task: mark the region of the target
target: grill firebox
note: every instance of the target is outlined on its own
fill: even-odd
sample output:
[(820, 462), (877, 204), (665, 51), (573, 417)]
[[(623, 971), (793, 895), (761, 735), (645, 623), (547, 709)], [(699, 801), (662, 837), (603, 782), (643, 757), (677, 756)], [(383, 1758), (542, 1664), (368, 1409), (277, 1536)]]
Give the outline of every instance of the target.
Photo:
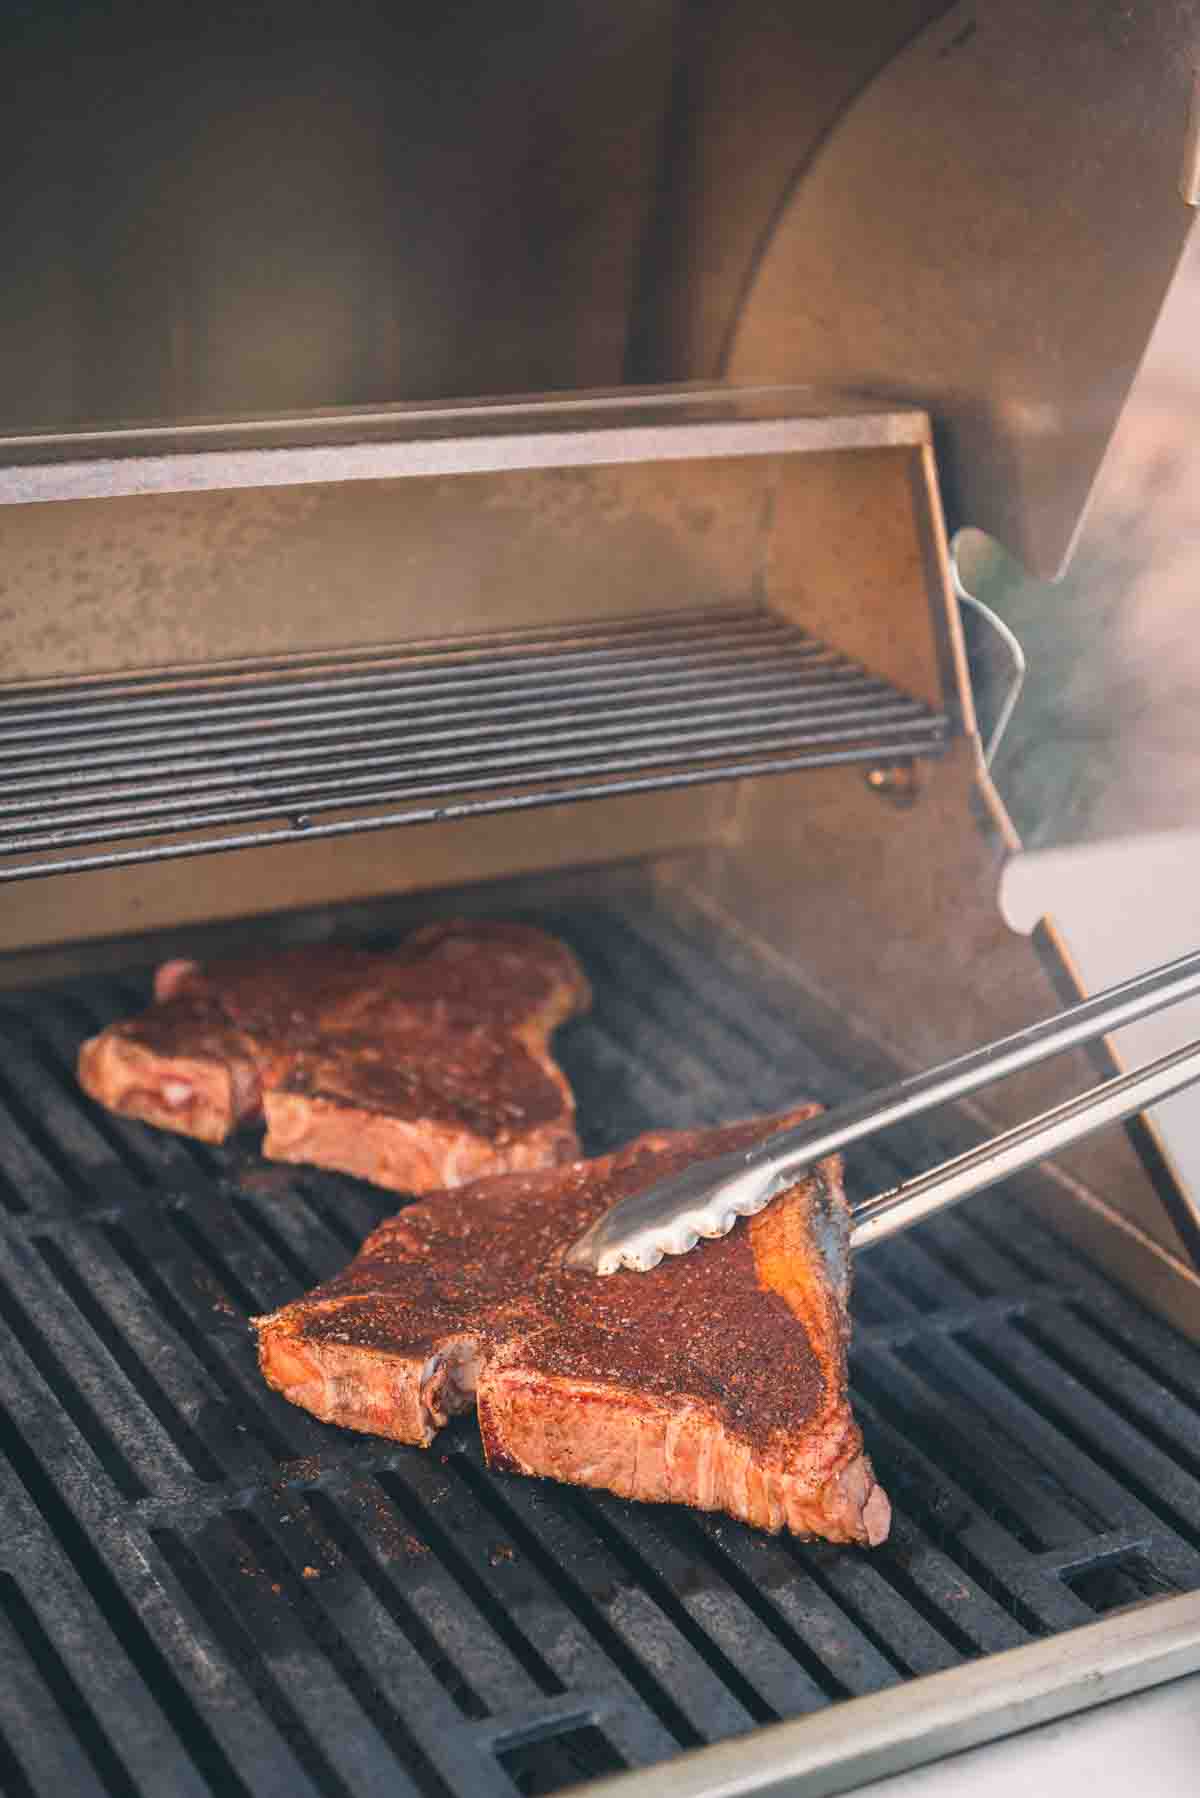
[[(0, 1483), (7, 1524), (0, 1560), (0, 1786), (15, 1793), (537, 1794), (812, 1711), (1077, 1625), (1151, 1596), (1200, 1589), (1200, 1352), (1089, 1268), (1005, 1189), (860, 1259), (853, 1387), (868, 1446), (898, 1513), (891, 1542), (873, 1555), (762, 1537), (733, 1523), (487, 1473), (470, 1421), (451, 1428), (428, 1453), (334, 1431), (278, 1400), (259, 1380), (246, 1321), (336, 1270), (396, 1198), (350, 1180), (263, 1164), (248, 1140), (218, 1151), (100, 1114), (73, 1086), (78, 1040), (145, 998), (140, 976), (80, 982), (0, 1001)], [(526, 913), (574, 945), (596, 986), (595, 1010), (559, 1034), (588, 1153), (601, 1152), (651, 1124), (686, 1126), (779, 1106), (802, 1094), (832, 1103), (857, 1090), (855, 1057), (751, 951), (662, 896), (616, 888), (584, 904)], [(851, 1157), (851, 1195), (895, 1181), (938, 1147), (909, 1130)]]

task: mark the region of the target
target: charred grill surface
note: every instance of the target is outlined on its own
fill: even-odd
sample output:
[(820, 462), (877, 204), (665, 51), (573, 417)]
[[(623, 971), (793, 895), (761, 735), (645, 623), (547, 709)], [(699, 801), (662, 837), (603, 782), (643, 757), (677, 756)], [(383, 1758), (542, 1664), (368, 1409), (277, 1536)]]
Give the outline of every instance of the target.
[[(875, 1251), (856, 1268), (852, 1391), (869, 1452), (896, 1508), (890, 1541), (872, 1554), (763, 1536), (728, 1521), (487, 1472), (473, 1420), (452, 1422), (431, 1453), (327, 1428), (264, 1387), (247, 1323), (337, 1272), (397, 1198), (345, 1178), (262, 1162), (250, 1136), (216, 1147), (103, 1113), (77, 1090), (71, 1071), (80, 1040), (148, 999), (140, 976), (0, 999), (0, 1722), (0, 1789), (20, 1794), (477, 1794), (548, 1793), (605, 1770), (638, 1765), (1069, 1627), (1151, 1594), (1200, 1588), (1200, 1353), (1090, 1270), (1004, 1189)], [(595, 1008), (557, 1038), (588, 1152), (604, 1152), (649, 1126), (692, 1128), (811, 1097), (832, 1104), (854, 1090), (847, 1054), (738, 946), (637, 897), (529, 916), (576, 949), (595, 988)], [(851, 1195), (893, 1180), (929, 1152), (910, 1137), (851, 1157)]]

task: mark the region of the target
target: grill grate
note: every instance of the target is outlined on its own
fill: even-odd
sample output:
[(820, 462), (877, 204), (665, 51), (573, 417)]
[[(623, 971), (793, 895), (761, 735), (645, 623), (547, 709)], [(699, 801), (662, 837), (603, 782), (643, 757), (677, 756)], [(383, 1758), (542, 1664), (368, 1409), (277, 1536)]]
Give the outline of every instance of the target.
[(944, 744), (948, 720), (832, 651), (790, 623), (762, 608), (722, 607), (689, 613), (652, 615), (601, 625), (517, 632), (434, 646), (250, 665), (198, 674), (85, 681), (66, 687), (10, 688), (0, 699), (0, 881), (310, 838), (841, 763), (936, 754)]
[[(635, 1766), (1072, 1626), (1155, 1592), (1200, 1588), (1200, 1352), (1089, 1270), (1005, 1191), (874, 1250), (858, 1267), (854, 1388), (869, 1447), (897, 1506), (893, 1539), (873, 1555), (768, 1538), (718, 1519), (489, 1474), (465, 1419), (425, 1453), (330, 1430), (269, 1394), (258, 1378), (244, 1320), (335, 1270), (395, 1199), (347, 1179), (262, 1164), (247, 1144), (217, 1151), (100, 1114), (75, 1091), (70, 1062), (82, 1034), (141, 1001), (141, 986), (99, 980), (0, 1004), (0, 1661), (0, 1784), (10, 1793), (412, 1795), (543, 1793), (620, 1766)], [(854, 1082), (838, 1046), (797, 1041), (798, 1003), (739, 948), (637, 897), (539, 917), (577, 946), (596, 985), (596, 1009), (559, 1037), (593, 1152), (651, 1123), (689, 1125), (779, 1105), (801, 1093), (835, 1102)], [(892, 1181), (924, 1148), (907, 1137), (854, 1155), (857, 1182)]]

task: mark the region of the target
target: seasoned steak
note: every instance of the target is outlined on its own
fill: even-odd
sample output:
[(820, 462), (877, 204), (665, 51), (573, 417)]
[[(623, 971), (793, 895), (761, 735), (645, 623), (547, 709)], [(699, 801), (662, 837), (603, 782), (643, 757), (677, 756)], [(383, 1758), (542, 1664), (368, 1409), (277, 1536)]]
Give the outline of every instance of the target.
[(621, 1272), (603, 1279), (563, 1268), (562, 1254), (583, 1229), (615, 1201), (696, 1160), (748, 1145), (814, 1112), (807, 1108), (710, 1131), (643, 1136), (612, 1156), (533, 1174), (492, 1177), (405, 1210), (376, 1230), (344, 1273), (257, 1323), (261, 1367), (270, 1385), (323, 1420), (425, 1446), (452, 1414), (476, 1406), (487, 1460), (499, 1469), (606, 1488), (628, 1497), (722, 1511), (761, 1528), (873, 1544), (885, 1538), (891, 1511), (865, 1456), (846, 1392), (849, 1219), (837, 1160), (826, 1160), (757, 1217), (646, 1274)]
[(388, 956), (331, 946), (209, 965), (172, 961), (157, 970), (155, 1003), (143, 1016), (112, 1025), (81, 1048), (78, 1075), (88, 1093), (109, 1109), (216, 1143), (240, 1125), (266, 1118), (266, 1155), (345, 1171), (398, 1190), (422, 1192), (453, 1185), (484, 1173), (551, 1166), (577, 1153), (572, 1093), (549, 1051), (551, 1031), (590, 1000), (586, 979), (567, 948), (540, 931), (517, 925), (457, 922), (422, 928)]

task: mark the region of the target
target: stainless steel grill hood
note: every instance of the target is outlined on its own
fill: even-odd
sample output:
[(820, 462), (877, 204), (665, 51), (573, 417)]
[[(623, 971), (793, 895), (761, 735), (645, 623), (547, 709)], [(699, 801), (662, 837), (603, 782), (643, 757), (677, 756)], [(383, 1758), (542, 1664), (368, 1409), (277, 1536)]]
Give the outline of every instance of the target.
[(1197, 186), (1196, 137), (1189, 124), (1200, 7), (1146, 0), (1116, 8), (1086, 0), (994, 0), (948, 8), (934, 0), (861, 0), (781, 8), (771, 0), (636, 0), (551, 7), (524, 0), (502, 11), (476, 0), (446, 10), (302, 4), (78, 8), (56, 1), (5, 9), (0, 186), (7, 268), (0, 298), (0, 430), (190, 418), (724, 376), (861, 388), (932, 412), (951, 519), (990, 530), (1041, 574), (1059, 567), (1186, 236)]

